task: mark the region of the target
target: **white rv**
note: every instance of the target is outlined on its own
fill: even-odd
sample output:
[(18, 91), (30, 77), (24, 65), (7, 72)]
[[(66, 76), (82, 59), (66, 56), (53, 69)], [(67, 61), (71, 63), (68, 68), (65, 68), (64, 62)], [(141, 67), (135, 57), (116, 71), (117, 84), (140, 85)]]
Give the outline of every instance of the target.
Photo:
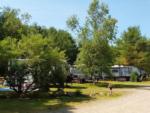
[[(114, 78), (114, 80), (129, 81), (130, 79), (131, 73), (134, 72), (138, 74), (138, 80), (141, 81), (145, 72), (144, 71), (137, 68), (138, 67), (130, 66), (119, 65), (115, 65), (113, 66), (112, 66), (110, 70), (113, 78)], [(72, 76), (81, 80), (83, 79), (86, 80), (90, 79), (90, 77), (86, 76), (83, 72), (79, 70), (75, 67), (71, 66), (73, 67), (70, 67), (70, 73)], [(102, 76), (97, 75), (98, 78), (99, 76), (99, 79), (103, 79), (104, 80), (109, 78), (110, 76), (110, 75), (103, 73), (102, 72)]]
[[(142, 75), (144, 72), (136, 67), (132, 66), (128, 66), (118, 65), (114, 65), (113, 67), (112, 65), (111, 71), (112, 75), (115, 80), (129, 80), (132, 72), (136, 72), (138, 74), (138, 78), (141, 80), (142, 79)], [(103, 78), (107, 78), (108, 75), (104, 74), (103, 73)]]
[(82, 79), (85, 78), (85, 74), (81, 71), (78, 69), (74, 67), (70, 67), (70, 72), (74, 78), (75, 77)]

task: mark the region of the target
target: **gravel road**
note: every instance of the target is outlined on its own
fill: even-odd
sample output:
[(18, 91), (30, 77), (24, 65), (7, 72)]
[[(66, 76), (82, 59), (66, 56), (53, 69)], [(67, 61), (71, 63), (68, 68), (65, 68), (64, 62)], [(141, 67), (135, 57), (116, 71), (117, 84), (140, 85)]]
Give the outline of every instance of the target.
[(99, 100), (87, 103), (80, 106), (79, 106), (72, 108), (67, 108), (60, 111), (57, 111), (57, 113), (150, 113), (150, 88), (146, 87), (138, 89), (129, 89), (132, 93), (129, 94), (125, 96), (123, 96), (117, 99), (114, 99), (105, 101), (101, 101)]

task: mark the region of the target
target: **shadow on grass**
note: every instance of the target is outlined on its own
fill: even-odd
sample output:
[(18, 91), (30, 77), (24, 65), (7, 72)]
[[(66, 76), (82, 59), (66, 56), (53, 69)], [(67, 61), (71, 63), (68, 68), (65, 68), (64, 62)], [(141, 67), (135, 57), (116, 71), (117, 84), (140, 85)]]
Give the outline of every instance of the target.
[(14, 98), (6, 98), (0, 99), (0, 113), (72, 113), (72, 111), (71, 110), (75, 108), (71, 107), (76, 103), (80, 103), (86, 101), (88, 101), (94, 99), (90, 97), (87, 95), (82, 95), (84, 94), (77, 95), (75, 94), (70, 96), (66, 95), (54, 97), (53, 95), (51, 98), (51, 96), (43, 98), (28, 98), (24, 99)]
[(74, 89), (80, 89), (78, 90), (82, 89), (86, 89), (88, 87), (78, 86), (66, 85), (65, 88)]
[[(83, 95), (79, 96), (74, 96), (70, 97), (66, 96), (57, 97), (57, 98), (59, 101), (59, 103), (55, 105), (52, 105), (48, 106), (50, 105), (46, 106), (52, 111), (49, 113), (73, 113), (72, 110), (76, 108), (73, 107), (74, 103), (76, 105), (75, 103), (79, 103), (87, 101), (94, 99), (95, 98), (92, 98), (86, 95)], [(72, 105), (69, 104), (70, 102), (71, 104)]]

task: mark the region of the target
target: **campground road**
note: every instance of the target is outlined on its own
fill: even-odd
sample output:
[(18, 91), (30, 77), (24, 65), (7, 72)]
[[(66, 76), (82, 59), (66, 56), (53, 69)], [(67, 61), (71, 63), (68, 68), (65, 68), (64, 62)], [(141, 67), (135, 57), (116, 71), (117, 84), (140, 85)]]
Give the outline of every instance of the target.
[(65, 108), (60, 111), (55, 112), (58, 113), (150, 113), (150, 88), (148, 87), (142, 87), (144, 88), (132, 89), (127, 89), (133, 93), (131, 93), (116, 99), (114, 99), (102, 101), (99, 100), (83, 104), (84, 105), (73, 107), (75, 108)]

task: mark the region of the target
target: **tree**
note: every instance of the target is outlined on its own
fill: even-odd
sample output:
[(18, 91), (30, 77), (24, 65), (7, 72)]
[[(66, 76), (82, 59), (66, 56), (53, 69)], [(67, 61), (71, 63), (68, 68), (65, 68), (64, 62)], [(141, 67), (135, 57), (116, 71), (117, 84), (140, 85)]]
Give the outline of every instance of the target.
[(53, 46), (55, 47), (57, 47), (61, 50), (59, 51), (64, 51), (67, 58), (68, 63), (70, 64), (74, 64), (75, 61), (77, 56), (78, 50), (78, 49), (74, 40), (71, 35), (67, 32), (63, 30), (58, 30), (56, 35), (55, 33), (55, 36), (50, 34), (49, 36), (52, 40), (53, 42)]
[(7, 82), (11, 89), (13, 89), (16, 93), (20, 95), (25, 91), (23, 87), (22, 87), (24, 83), (26, 75), (27, 76), (28, 76), (27, 63), (25, 62), (18, 62), (17, 59), (21, 55), (21, 51), (19, 49), (17, 45), (18, 45), (17, 42), (18, 44), (17, 40), (9, 37), (7, 38), (6, 38), (0, 41), (0, 57), (1, 69), (4, 69), (2, 70), (1, 71), (1, 76), (5, 76), (4, 77), (7, 81)]
[(130, 65), (135, 66), (146, 71), (148, 71), (149, 63), (148, 63), (150, 59), (149, 58), (149, 54), (150, 56), (149, 52), (150, 48), (149, 41), (146, 37), (142, 36), (141, 32), (139, 28), (140, 27), (134, 26), (136, 27), (129, 27), (128, 30), (123, 33), (120, 39), (118, 39), (116, 49), (117, 50), (119, 54), (117, 58), (116, 56), (117, 62), (119, 64)]
[(103, 75), (101, 74), (104, 72), (108, 74), (110, 74), (109, 69), (110, 71), (110, 66), (112, 66), (113, 62), (113, 52), (110, 46), (109, 46), (107, 41), (105, 40), (103, 40), (99, 38), (95, 38), (91, 41), (93, 42), (89, 41), (84, 42), (84, 44), (80, 50), (80, 52), (77, 59), (76, 63), (81, 70), (87, 74), (93, 76), (95, 74)]
[(141, 69), (145, 70), (147, 73), (150, 73), (150, 67), (149, 69), (150, 63), (149, 65), (150, 57), (150, 40), (149, 42), (148, 38), (143, 37), (141, 40), (137, 41), (137, 43), (135, 45), (137, 52), (138, 53), (136, 58), (135, 61), (135, 65)]
[[(17, 92), (15, 93), (25, 93), (28, 89), (23, 91), (23, 88), (21, 88), (21, 84), (24, 84), (25, 80), (24, 77), (29, 76), (23, 72), (27, 70), (31, 73), (33, 74), (34, 84), (41, 90), (49, 90), (49, 86), (52, 84), (56, 85), (62, 88), (68, 73), (68, 63), (73, 64), (76, 58), (77, 53), (77, 49), (75, 41), (69, 33), (63, 30), (57, 30), (54, 28), (47, 28), (43, 26), (40, 26), (36, 24), (32, 25), (28, 25), (28, 22), (31, 16), (27, 14), (21, 15), (19, 10), (13, 9), (7, 7), (2, 9), (0, 13), (0, 47), (0, 72), (1, 76), (4, 76), (7, 80), (11, 81), (9, 85), (12, 88)], [(18, 63), (20, 58), (25, 63)], [(13, 66), (11, 62), (15, 63), (14, 64)], [(25, 61), (28, 60), (30, 61)]]
[[(25, 33), (25, 23), (27, 23), (27, 22), (30, 17), (28, 14), (22, 15), (22, 17), (25, 17), (21, 19), (21, 14), (20, 16), (19, 10), (15, 9), (12, 9), (8, 7), (4, 7), (0, 12), (0, 40), (5, 39), (3, 38), (9, 37), (19, 39), (21, 38), (21, 35)], [(23, 21), (26, 21), (24, 24)]]
[(53, 41), (52, 44), (53, 42), (53, 47), (56, 47), (60, 49), (60, 51), (65, 51), (65, 54), (67, 58), (67, 62), (70, 64), (73, 64), (76, 59), (77, 53), (78, 53), (78, 49), (74, 40), (72, 36), (66, 31), (62, 30), (57, 30), (56, 28), (50, 27), (52, 28), (47, 28), (43, 26), (42, 27), (37, 25), (38, 24), (35, 24), (31, 26), (30, 25), (29, 32), (30, 30), (30, 34), (41, 34), (44, 38), (48, 38)]
[(30, 89), (30, 87), (29, 87), (30, 85), (29, 86), (25, 87), (24, 84), (25, 86), (25, 81), (26, 81), (28, 76), (30, 76), (30, 72), (28, 68), (28, 64), (26, 60), (22, 60), (21, 62), (21, 60), (13, 59), (14, 60), (10, 60), (9, 70), (8, 70), (9, 72), (6, 77), (6, 79), (8, 83), (8, 84), (12, 90), (13, 89), (20, 97), (22, 95), (20, 94), (26, 93), (28, 89)]
[(70, 30), (75, 30), (78, 34), (78, 36), (80, 40), (79, 44), (80, 48), (80, 52), (77, 58), (76, 64), (81, 70), (92, 76), (93, 75), (96, 73), (109, 72), (109, 68), (112, 64), (113, 60), (113, 55), (111, 47), (109, 44), (115, 37), (116, 31), (116, 26), (115, 26), (117, 21), (109, 15), (108, 6), (103, 3), (99, 3), (99, 0), (93, 0), (89, 7), (88, 14), (88, 16), (87, 16), (83, 27), (79, 25), (79, 23), (77, 17), (75, 16), (70, 17), (67, 21), (68, 27), (72, 29)]
[[(50, 87), (52, 84), (56, 86), (58, 86), (58, 88), (63, 87), (65, 81), (68, 74), (68, 67), (67, 62), (64, 51), (59, 51), (61, 50), (57, 47), (53, 47), (53, 42), (52, 40), (47, 38), (43, 38), (42, 35), (38, 34), (35, 35), (31, 34), (33, 35), (24, 36), (19, 40), (11, 38), (6, 38), (0, 41), (0, 63), (4, 64), (5, 70), (6, 71), (2, 72), (1, 72), (5, 78), (8, 82), (8, 84), (16, 93), (20, 95), (27, 92), (32, 91), (31, 87), (34, 85), (34, 88), (38, 88), (42, 91), (48, 91)], [(32, 75), (33, 80), (30, 84), (29, 82), (27, 87), (23, 87), (24, 84), (26, 84), (25, 82), (29, 75)]]
[(67, 74), (67, 64), (64, 52), (59, 50), (59, 48), (53, 47), (53, 44), (51, 40), (47, 38), (43, 38), (42, 35), (32, 35), (29, 37), (23, 37), (21, 41), (20, 39), (20, 44), (19, 46), (22, 51), (22, 55), (21, 56), (26, 59), (29, 59), (30, 61), (29, 65), (30, 65), (32, 75), (37, 88), (38, 88), (42, 91), (48, 91), (50, 87), (51, 84), (58, 85), (59, 87), (63, 87)]
[(69, 64), (73, 64), (76, 59), (77, 54), (78, 50), (78, 49), (76, 46), (76, 44), (73, 38), (67, 31), (61, 30), (57, 30), (54, 28), (47, 28), (44, 26), (40, 26), (36, 24), (28, 25), (28, 23), (30, 19), (31, 16), (28, 13), (24, 14), (20, 14), (20, 10), (16, 9), (12, 9), (8, 7), (5, 7), (4, 9), (3, 7), (0, 13), (0, 39), (2, 40), (7, 37), (16, 38), (14, 39), (20, 40), (22, 37), (22, 35), (27, 36), (34, 34), (40, 34), (44, 37), (42, 38), (51, 38), (53, 41), (53, 46), (56, 47), (60, 48), (60, 51), (65, 51), (66, 56), (68, 60), (67, 60)]
[(12, 39), (9, 37), (5, 38), (5, 39), (0, 41), (0, 75), (3, 76), (8, 74), (8, 64), (9, 60), (14, 58), (18, 56), (19, 54), (19, 52), (16, 45), (17, 44), (17, 40), (16, 39)]

